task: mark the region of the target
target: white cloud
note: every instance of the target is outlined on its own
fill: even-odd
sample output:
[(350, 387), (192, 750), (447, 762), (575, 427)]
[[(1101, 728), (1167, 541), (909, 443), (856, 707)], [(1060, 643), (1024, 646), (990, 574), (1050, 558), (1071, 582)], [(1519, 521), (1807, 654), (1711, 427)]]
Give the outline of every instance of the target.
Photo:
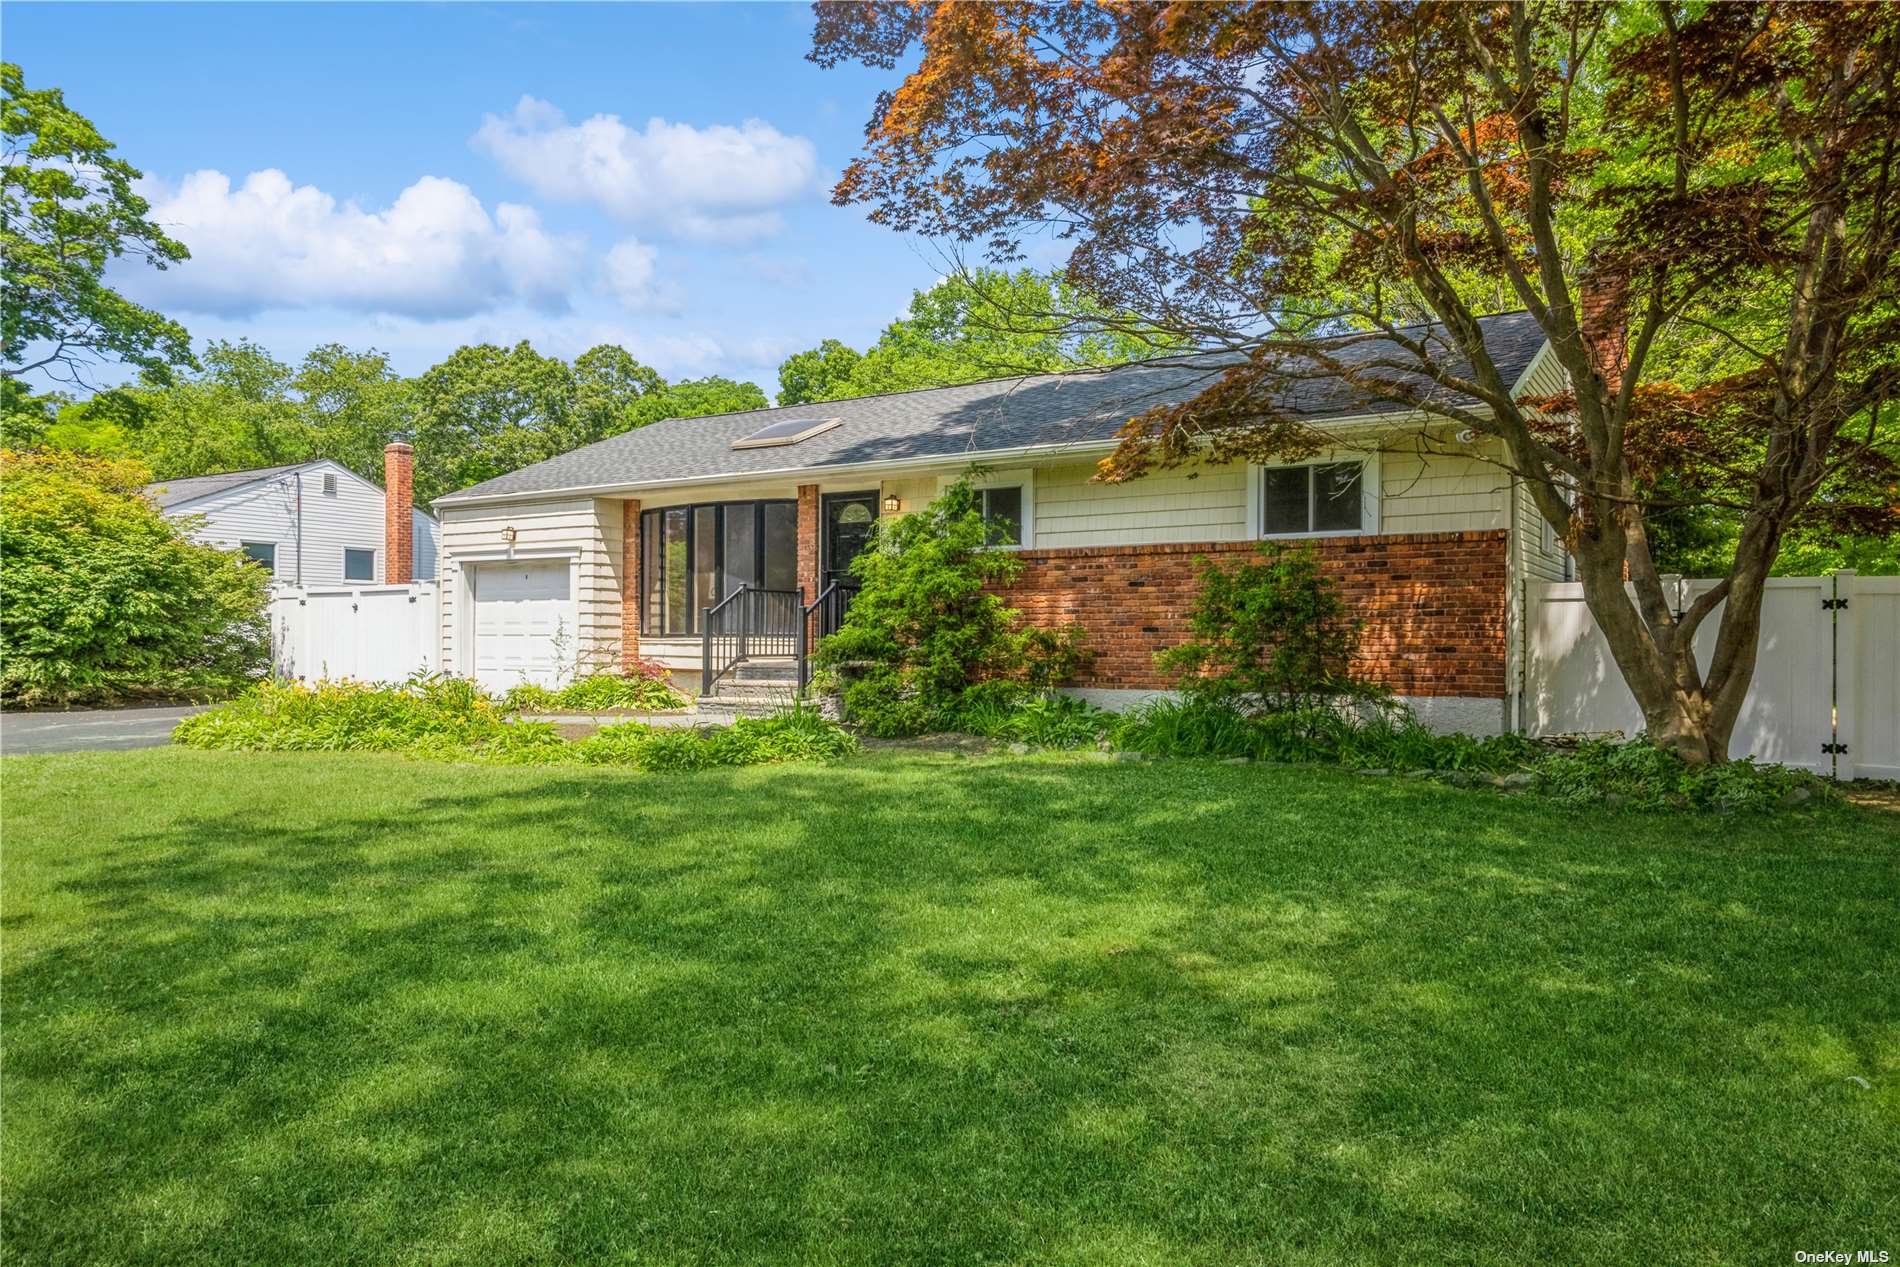
[(191, 260), (161, 274), (137, 269), (125, 283), (164, 308), (232, 315), (275, 308), (316, 306), (427, 317), (467, 316), (510, 300), (548, 311), (564, 308), (583, 247), (578, 240), (548, 233), (531, 207), (500, 203), (491, 217), (468, 187), (444, 178), (423, 177), (407, 188), (385, 209), (370, 212), (309, 185), (295, 186), (283, 172), (273, 169), (251, 173), (236, 189), (225, 174), (211, 169), (189, 174), (174, 188), (147, 182), (153, 218), (191, 249)]
[(604, 258), (602, 280), (605, 288), (623, 307), (635, 310), (655, 306), (657, 249), (634, 238), (627, 238), (610, 249)]
[(487, 115), (471, 142), (545, 198), (594, 204), (622, 222), (651, 224), (694, 240), (737, 242), (757, 240), (783, 231), (783, 221), (774, 211), (816, 190), (819, 174), (814, 145), (805, 137), (789, 136), (758, 119), (699, 128), (652, 117), (642, 131), (630, 127), (616, 115), (599, 114), (574, 125), (552, 104), (525, 95), (509, 116)]

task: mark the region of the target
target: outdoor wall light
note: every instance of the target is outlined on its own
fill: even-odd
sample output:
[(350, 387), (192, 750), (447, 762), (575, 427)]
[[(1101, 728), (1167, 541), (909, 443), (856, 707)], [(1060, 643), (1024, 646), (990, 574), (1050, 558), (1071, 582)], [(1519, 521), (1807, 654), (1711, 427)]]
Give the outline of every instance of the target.
[(512, 546), (516, 540), (517, 532), (516, 528), (512, 526), (506, 526), (501, 531), (500, 535), (503, 542), (507, 545)]
[(900, 510), (901, 504), (899, 497), (894, 493), (889, 493), (884, 496), (882, 504), (885, 514), (896, 514)]

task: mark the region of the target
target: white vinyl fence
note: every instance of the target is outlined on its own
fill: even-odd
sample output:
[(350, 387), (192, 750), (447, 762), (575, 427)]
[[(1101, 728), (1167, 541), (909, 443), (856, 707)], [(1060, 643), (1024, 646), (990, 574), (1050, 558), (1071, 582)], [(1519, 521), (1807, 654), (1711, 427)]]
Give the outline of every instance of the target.
[[(1865, 577), (1842, 571), (1826, 577), (1771, 578), (1765, 592), (1756, 670), (1731, 742), (1730, 755), (1805, 767), (1841, 778), (1900, 778), (1900, 578)], [(1622, 679), (1576, 583), (1533, 583), (1527, 587), (1525, 726), (1531, 735), (1620, 732), (1631, 736), (1644, 726), (1641, 713)], [(1717, 636), (1721, 608), (1697, 629), (1698, 661), (1706, 666)], [(1712, 581), (1670, 578), (1679, 609), (1716, 584)]]
[(306, 682), (347, 678), (371, 682), (399, 682), (415, 672), (436, 670), (439, 643), (437, 586), (433, 581), (403, 585), (365, 585), (357, 587), (280, 587), (274, 590), (270, 607), (274, 675)]

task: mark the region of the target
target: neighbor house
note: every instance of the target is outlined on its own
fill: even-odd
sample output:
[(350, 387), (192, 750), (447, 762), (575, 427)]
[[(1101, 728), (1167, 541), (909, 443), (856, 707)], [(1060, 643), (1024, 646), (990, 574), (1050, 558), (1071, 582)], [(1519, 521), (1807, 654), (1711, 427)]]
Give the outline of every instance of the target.
[[(1033, 622), (1082, 624), (1097, 655), (1075, 690), (1104, 705), (1122, 706), (1168, 687), (1153, 654), (1184, 639), (1199, 558), (1235, 559), (1263, 540), (1310, 540), (1364, 622), (1363, 666), (1437, 727), (1489, 734), (1514, 726), (1519, 693), (1520, 609), (1525, 578), (1564, 579), (1566, 559), (1490, 439), (1397, 403), (1368, 399), (1338, 380), (1302, 382), (1284, 403), (1329, 437), (1329, 449), (1297, 464), (1204, 463), (1119, 483), (1096, 482), (1097, 465), (1132, 414), (1200, 392), (1219, 368), (1192, 358), (655, 423), (441, 498), (441, 668), (503, 686), (637, 654), (716, 681), (746, 657), (787, 655), (802, 624), (808, 642), (836, 622), (850, 563), (878, 519), (923, 507), (948, 483), (973, 472), (987, 516), (1012, 524), (1024, 568), (1006, 598)], [(1484, 319), (1489, 354), (1518, 391), (1559, 392), (1564, 382), (1536, 321), (1517, 313)]]
[(398, 583), (435, 578), (438, 526), (434, 517), (413, 507), (411, 446), (395, 443), (385, 452), (385, 489), (329, 459), (275, 467), (219, 473), (157, 482), (145, 490), (167, 517), (197, 517), (191, 534), (199, 541), (241, 551), (272, 573), (275, 583), (310, 586)]

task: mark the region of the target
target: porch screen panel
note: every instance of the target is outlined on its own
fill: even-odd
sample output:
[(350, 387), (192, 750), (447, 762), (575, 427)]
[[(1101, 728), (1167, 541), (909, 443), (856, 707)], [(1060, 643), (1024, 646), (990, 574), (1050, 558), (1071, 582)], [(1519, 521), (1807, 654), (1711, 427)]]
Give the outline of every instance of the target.
[(663, 562), (665, 617), (665, 632), (669, 635), (685, 635), (691, 632), (691, 606), (689, 600), (690, 573), (687, 549), (689, 512), (684, 507), (664, 511), (664, 539)]
[(698, 631), (702, 609), (715, 605), (718, 599), (719, 506), (702, 506), (694, 508), (691, 629)]
[(641, 578), (642, 632), (648, 636), (655, 636), (663, 630), (662, 556), (660, 534), (660, 514), (656, 510), (642, 513), (641, 523), (642, 573)]
[[(795, 502), (768, 502), (763, 505), (763, 537), (764, 587), (773, 590), (791, 591), (798, 589), (797, 546), (797, 510)], [(805, 595), (805, 601), (810, 602), (816, 595)]]
[(730, 595), (743, 586), (758, 584), (758, 503), (734, 503), (724, 506), (724, 555), (722, 564), (723, 582), (722, 596)]

